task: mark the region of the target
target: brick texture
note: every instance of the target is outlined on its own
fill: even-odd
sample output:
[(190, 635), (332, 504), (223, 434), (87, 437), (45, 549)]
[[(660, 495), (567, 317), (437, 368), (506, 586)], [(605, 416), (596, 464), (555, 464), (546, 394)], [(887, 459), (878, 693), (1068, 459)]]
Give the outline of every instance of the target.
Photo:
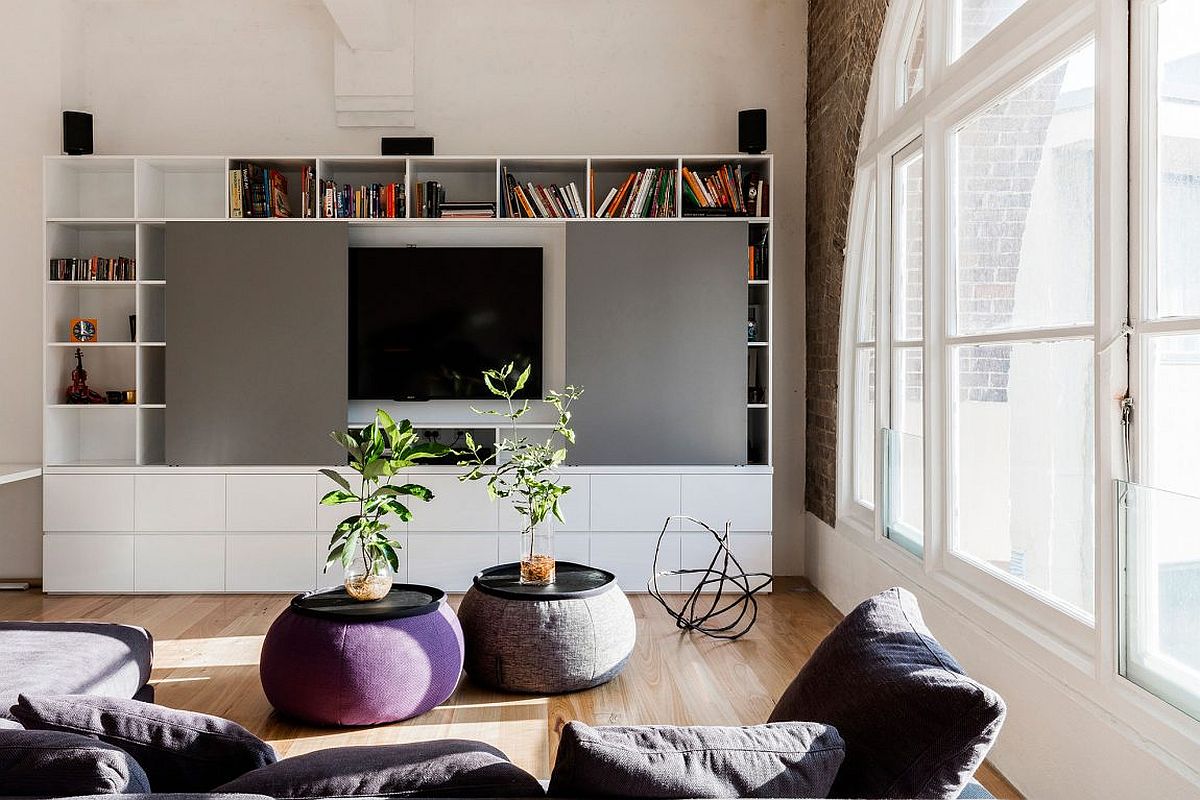
[(845, 250), (854, 171), (872, 69), (888, 4), (887, 0), (810, 0), (808, 40), (809, 51), (807, 121), (806, 308), (807, 365), (806, 370), (806, 508), (831, 526), (836, 521), (836, 440), (839, 332)]

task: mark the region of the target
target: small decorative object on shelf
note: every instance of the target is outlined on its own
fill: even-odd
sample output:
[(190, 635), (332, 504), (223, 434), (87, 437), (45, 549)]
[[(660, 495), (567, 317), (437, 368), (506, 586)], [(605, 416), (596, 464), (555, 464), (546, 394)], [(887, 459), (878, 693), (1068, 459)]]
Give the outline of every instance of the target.
[(71, 384), (66, 393), (66, 404), (78, 404), (82, 405), (95, 404), (101, 404), (105, 403), (105, 398), (97, 392), (89, 388), (87, 384), (87, 373), (83, 366), (83, 350), (77, 347), (74, 353), (77, 363), (71, 374)]
[(124, 391), (125, 401), (126, 404), (136, 404), (137, 400), (136, 393), (136, 389), (128, 389)]
[[(675, 619), (678, 629), (695, 631), (716, 639), (736, 640), (749, 632), (756, 622), (758, 610), (756, 595), (772, 583), (773, 577), (766, 573), (746, 573), (729, 548), (729, 525), (727, 521), (724, 534), (718, 533), (702, 521), (686, 515), (667, 516), (656, 544), (651, 579), (648, 583), (648, 593)], [(664, 536), (673, 519), (688, 520), (710, 532), (718, 545), (707, 567), (659, 571), (658, 560)], [(659, 578), (669, 576), (700, 576), (678, 611), (664, 599), (658, 585)], [(711, 597), (711, 602), (701, 603), (704, 596)]]
[(105, 394), (108, 404), (115, 405), (125, 403), (126, 392), (123, 390), (107, 390)]
[(98, 321), (94, 318), (74, 318), (70, 320), (70, 335), (71, 341), (79, 343), (89, 343), (98, 341)]
[(128, 318), (129, 322), (130, 339), (131, 343), (137, 341), (136, 328), (136, 314), (131, 314)]
[(380, 408), (373, 422), (357, 433), (334, 431), (329, 435), (349, 453), (350, 466), (360, 477), (358, 490), (353, 489), (346, 477), (331, 468), (319, 471), (339, 486), (323, 496), (322, 505), (358, 504), (357, 512), (338, 523), (331, 540), (325, 570), (337, 562), (345, 568), (344, 586), (349, 595), (359, 601), (375, 601), (387, 596), (392, 586), (394, 573), (399, 567), (399, 543), (385, 535), (390, 525), (382, 520), (386, 515), (394, 515), (403, 522), (411, 521), (413, 514), (400, 498), (411, 497), (427, 502), (433, 499), (433, 491), (414, 482), (396, 486), (392, 481), (394, 476), (422, 460), (444, 456), (449, 450), (442, 444), (421, 441), (407, 419), (397, 423)]
[(520, 583), (551, 586), (555, 580), (551, 519), (563, 520), (558, 500), (571, 488), (550, 477), (565, 460), (568, 446), (575, 443), (575, 435), (570, 426), (572, 403), (582, 395), (583, 389), (568, 385), (561, 391), (550, 390), (542, 402), (552, 407), (557, 416), (551, 435), (544, 441), (533, 441), (519, 434), (519, 421), (532, 407), (527, 399), (516, 405), (514, 398), (525, 386), (532, 368), (528, 364), (521, 373), (514, 376), (514, 363), (510, 362), (500, 370), (488, 370), (483, 373), (485, 383), (492, 394), (507, 401), (507, 411), (473, 409), (479, 414), (505, 417), (510, 421), (511, 435), (497, 441), (493, 451), (487, 455), (470, 434), (466, 436), (467, 451), (460, 465), (470, 468), (459, 480), (479, 480), (486, 477), (488, 494), (493, 499), (510, 497), (514, 509), (524, 517), (520, 571)]

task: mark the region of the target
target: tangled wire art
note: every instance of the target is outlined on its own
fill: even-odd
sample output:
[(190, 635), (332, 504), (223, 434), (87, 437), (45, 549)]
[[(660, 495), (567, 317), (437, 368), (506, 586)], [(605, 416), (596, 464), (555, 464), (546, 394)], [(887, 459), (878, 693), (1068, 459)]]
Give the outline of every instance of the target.
[[(687, 515), (667, 516), (655, 546), (652, 577), (648, 583), (648, 592), (676, 621), (676, 626), (682, 630), (695, 631), (715, 639), (736, 640), (750, 631), (757, 619), (758, 605), (755, 595), (772, 583), (772, 577), (765, 573), (746, 573), (729, 548), (729, 529), (730, 523), (726, 523), (724, 534), (720, 534), (703, 522)], [(717, 548), (707, 568), (701, 569), (689, 568), (659, 571), (658, 562), (664, 536), (673, 518), (688, 520), (706, 529), (716, 540)], [(664, 598), (658, 584), (660, 577), (702, 575), (680, 608), (677, 612)], [(716, 619), (728, 613), (733, 620), (723, 624)], [(702, 604), (702, 598), (710, 598), (712, 603)]]

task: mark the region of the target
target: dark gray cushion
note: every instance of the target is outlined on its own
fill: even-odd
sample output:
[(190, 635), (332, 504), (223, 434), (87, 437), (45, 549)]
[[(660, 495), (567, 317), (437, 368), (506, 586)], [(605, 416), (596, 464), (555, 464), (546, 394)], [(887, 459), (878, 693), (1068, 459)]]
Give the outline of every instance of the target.
[(260, 793), (287, 799), (362, 797), (542, 797), (545, 791), (534, 777), (511, 763), (501, 751), (482, 742), (452, 739), (406, 744), (333, 748), (284, 759), (276, 764), (258, 769), (217, 788), (217, 792)]
[(9, 709), (17, 700), (18, 694), (37, 695), (88, 694), (132, 698), (146, 683), (150, 674), (153, 646), (150, 634), (143, 628), (112, 623), (0, 621), (0, 717), (9, 717)]
[(770, 797), (802, 798), (826, 797), (845, 754), (842, 741), (836, 730), (823, 724), (795, 722), (745, 727), (682, 727), (662, 726), (592, 727), (573, 721), (564, 727), (550, 783), (549, 795), (564, 797), (694, 798)]
[(240, 775), (276, 761), (275, 751), (240, 725), (218, 717), (129, 700), (75, 695), (46, 697), (28, 697), (22, 694), (11, 712), (26, 728), (63, 731), (96, 736), (129, 752), (144, 768), (155, 792), (205, 792)]
[(997, 693), (970, 678), (926, 628), (914, 596), (902, 588), (891, 588), (859, 605), (824, 639), (779, 701), (769, 720), (814, 720), (835, 726), (846, 742), (846, 758), (832, 789), (832, 797), (877, 798), (957, 798), (994, 743), (1005, 717), (1005, 705)]
[(5, 796), (53, 796), (60, 797), (89, 794), (140, 793), (150, 791), (148, 778), (135, 759), (119, 748), (82, 735), (50, 731), (6, 731), (0, 731), (0, 792)]

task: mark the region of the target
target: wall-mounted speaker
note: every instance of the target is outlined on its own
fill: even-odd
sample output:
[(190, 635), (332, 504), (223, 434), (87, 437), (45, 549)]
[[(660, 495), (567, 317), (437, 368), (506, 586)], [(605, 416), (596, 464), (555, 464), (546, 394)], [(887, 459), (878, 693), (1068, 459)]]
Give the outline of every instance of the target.
[(93, 153), (93, 118), (90, 113), (78, 111), (63, 111), (62, 134), (62, 152), (68, 155), (85, 155)]
[(381, 137), (381, 155), (388, 156), (434, 156), (434, 137), (411, 136), (413, 137)]
[(739, 151), (750, 154), (759, 154), (766, 151), (766, 109), (749, 109), (740, 111), (738, 115), (739, 141)]

